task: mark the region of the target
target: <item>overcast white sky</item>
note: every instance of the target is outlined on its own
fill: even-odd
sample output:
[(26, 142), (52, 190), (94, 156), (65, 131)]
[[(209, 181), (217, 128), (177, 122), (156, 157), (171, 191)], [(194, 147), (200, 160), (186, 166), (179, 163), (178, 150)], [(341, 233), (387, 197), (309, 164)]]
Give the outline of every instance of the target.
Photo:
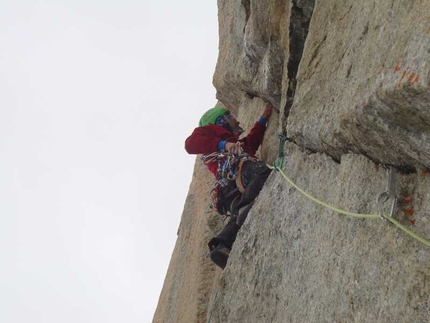
[(176, 234), (191, 178), (195, 156), (188, 156), (183, 148), (184, 140), (197, 124), (201, 114), (216, 103), (212, 79), (218, 51), (217, 1), (188, 0), (184, 1), (134, 0), (117, 1), (87, 0), (3, 0), (0, 5), (0, 314), (1, 323), (151, 322), (176, 238)]

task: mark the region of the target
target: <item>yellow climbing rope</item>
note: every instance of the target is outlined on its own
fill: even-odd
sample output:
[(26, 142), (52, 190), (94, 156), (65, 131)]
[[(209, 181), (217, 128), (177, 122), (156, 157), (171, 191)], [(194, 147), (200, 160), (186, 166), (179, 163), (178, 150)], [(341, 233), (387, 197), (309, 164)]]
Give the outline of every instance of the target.
[[(316, 203), (321, 205), (329, 209), (338, 213), (357, 218), (380, 219), (380, 216), (376, 214), (362, 214), (346, 211), (333, 206), (318, 199), (309, 194), (299, 187), (283, 172), (281, 168), (274, 164), (273, 166), (269, 165), (266, 166), (277, 171), (289, 182), (290, 186), (291, 185), (302, 194), (308, 198)], [(420, 242), (429, 247), (430, 247), (430, 242), (410, 230), (393, 218), (389, 216), (383, 215), (384, 218), (392, 223), (409, 235)]]

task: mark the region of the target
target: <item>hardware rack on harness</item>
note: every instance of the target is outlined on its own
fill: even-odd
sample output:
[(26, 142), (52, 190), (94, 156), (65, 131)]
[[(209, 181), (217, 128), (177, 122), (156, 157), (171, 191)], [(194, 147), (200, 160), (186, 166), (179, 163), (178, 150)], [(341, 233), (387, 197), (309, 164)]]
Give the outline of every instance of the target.
[(212, 208), (220, 214), (223, 215), (229, 213), (221, 207), (222, 203), (221, 188), (223, 188), (235, 181), (237, 188), (227, 195), (244, 193), (245, 187), (241, 174), (242, 167), (245, 161), (258, 161), (256, 157), (251, 157), (245, 153), (240, 156), (230, 154), (225, 151), (215, 152), (211, 154), (202, 156), (201, 160), (206, 164), (214, 162), (218, 164), (215, 188), (211, 192), (212, 204)]

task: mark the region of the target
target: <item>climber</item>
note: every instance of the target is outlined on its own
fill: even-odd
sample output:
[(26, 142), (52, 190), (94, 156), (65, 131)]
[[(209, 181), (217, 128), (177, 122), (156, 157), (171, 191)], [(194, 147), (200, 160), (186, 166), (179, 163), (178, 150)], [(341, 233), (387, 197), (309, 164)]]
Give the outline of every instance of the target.
[[(218, 235), (209, 241), (210, 257), (215, 264), (224, 269), (237, 234), (254, 202), (271, 171), (264, 162), (259, 161), (255, 154), (263, 140), (267, 125), (273, 109), (271, 104), (266, 104), (262, 115), (246, 137), (238, 139), (243, 130), (238, 122), (229, 110), (220, 107), (216, 107), (209, 110), (201, 117), (199, 125), (186, 140), (185, 149), (190, 154), (204, 154), (203, 158), (208, 168), (215, 176), (218, 184), (212, 192), (213, 208), (223, 215), (231, 215), (227, 224)], [(229, 168), (226, 172), (226, 164)]]

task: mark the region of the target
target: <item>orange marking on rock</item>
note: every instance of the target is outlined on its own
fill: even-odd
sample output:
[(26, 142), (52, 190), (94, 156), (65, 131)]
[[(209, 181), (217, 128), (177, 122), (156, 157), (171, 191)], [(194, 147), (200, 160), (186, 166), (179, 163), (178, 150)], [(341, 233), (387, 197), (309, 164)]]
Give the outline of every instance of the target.
[(416, 220), (414, 219), (409, 221), (412, 223), (410, 224), (415, 225)]
[(416, 76), (415, 73), (411, 73), (409, 77), (408, 78), (408, 82), (412, 82), (415, 76)]
[(394, 69), (394, 74), (396, 74), (400, 69), (400, 67), (398, 63)]
[(427, 176), (430, 172), (430, 171), (422, 171), (421, 175), (422, 173), (422, 176)]
[(416, 83), (418, 83), (419, 79), (420, 79), (418, 75), (417, 75), (414, 80), (413, 82)]
[(401, 83), (396, 83), (398, 84), (395, 86), (400, 87), (403, 85)]
[(406, 75), (408, 71), (409, 70), (404, 70), (402, 74), (401, 79), (403, 79)]
[(414, 209), (412, 208), (405, 210), (406, 213), (411, 216), (414, 215)]

